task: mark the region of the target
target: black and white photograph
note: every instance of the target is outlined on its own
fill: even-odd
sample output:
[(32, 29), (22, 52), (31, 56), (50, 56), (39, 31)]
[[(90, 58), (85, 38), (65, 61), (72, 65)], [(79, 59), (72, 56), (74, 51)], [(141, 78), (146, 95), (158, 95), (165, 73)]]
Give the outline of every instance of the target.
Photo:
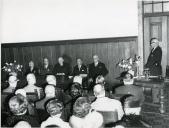
[(5, 128), (11, 127), (16, 128), (96, 128), (169, 128), (169, 0), (0, 0), (0, 27), (1, 71), (0, 75), (1, 103), (1, 120), (0, 127)]

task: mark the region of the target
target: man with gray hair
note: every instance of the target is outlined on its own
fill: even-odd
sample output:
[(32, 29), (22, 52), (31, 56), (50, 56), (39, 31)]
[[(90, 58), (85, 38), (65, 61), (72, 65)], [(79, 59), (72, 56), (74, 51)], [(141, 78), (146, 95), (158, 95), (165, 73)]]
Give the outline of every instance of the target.
[(104, 63), (100, 62), (98, 55), (94, 55), (93, 57), (93, 61), (95, 61), (89, 65), (89, 82), (92, 83), (91, 86), (92, 84), (91, 88), (95, 85), (95, 81), (98, 76), (101, 75), (104, 77), (105, 76), (108, 74), (108, 71)]
[(96, 101), (94, 101), (91, 105), (94, 110), (99, 111), (112, 111), (112, 112), (116, 111), (118, 115), (118, 120), (121, 120), (122, 116), (123, 118), (124, 112), (122, 108), (121, 102), (117, 100), (108, 98), (109, 97), (105, 97), (105, 91), (104, 86), (100, 85), (102, 84), (98, 84), (96, 85), (95, 85), (93, 90), (94, 92), (95, 97), (97, 98)]
[(162, 50), (160, 46), (159, 47), (159, 42), (157, 38), (152, 38), (150, 41), (151, 51), (146, 64), (145, 67), (145, 68), (149, 68), (150, 72), (150, 75), (155, 76), (163, 75), (162, 74), (162, 69), (161, 65), (162, 55)]
[(50, 99), (55, 97), (56, 96), (55, 93), (55, 87), (52, 85), (47, 85), (45, 88), (45, 97), (41, 100), (36, 102), (36, 108), (39, 109), (43, 109), (44, 111), (45, 107), (46, 106), (44, 106), (46, 101)]

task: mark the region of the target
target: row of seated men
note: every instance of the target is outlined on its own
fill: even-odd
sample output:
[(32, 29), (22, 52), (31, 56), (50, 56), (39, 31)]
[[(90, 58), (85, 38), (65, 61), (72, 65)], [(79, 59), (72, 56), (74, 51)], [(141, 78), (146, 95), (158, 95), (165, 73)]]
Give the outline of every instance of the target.
[[(93, 63), (91, 63), (88, 67), (88, 69), (86, 65), (84, 65), (82, 59), (80, 58), (77, 59), (77, 65), (75, 66), (74, 67), (72, 72), (70, 66), (68, 63), (64, 62), (64, 58), (63, 57), (59, 57), (58, 59), (58, 63), (53, 67), (54, 66), (50, 65), (48, 58), (43, 58), (43, 62), (42, 66), (38, 67), (36, 67), (33, 61), (30, 61), (29, 64), (28, 69), (27, 67), (25, 72), (24, 70), (24, 75), (19, 73), (18, 74), (18, 78), (21, 79), (22, 83), (22, 85), (24, 85), (23, 80), (25, 80), (25, 75), (29, 74), (30, 73), (31, 73), (35, 74), (38, 86), (39, 85), (41, 85), (41, 87), (45, 86), (45, 79), (46, 75), (51, 74), (55, 75), (55, 78), (56, 76), (58, 86), (65, 89), (66, 90), (69, 86), (70, 83), (72, 83), (72, 78), (75, 76), (81, 76), (83, 80), (83, 84), (86, 88), (90, 89), (94, 86), (96, 77), (99, 75), (106, 76), (108, 73), (108, 71), (105, 65), (100, 61), (98, 56), (94, 54), (93, 59)], [(87, 86), (90, 84), (92, 86)], [(6, 77), (3, 78), (6, 80)], [(1, 73), (4, 74), (6, 73)]]
[[(17, 81), (16, 76), (10, 76), (9, 78), (10, 86), (2, 91), (2, 95), (7, 92), (12, 91), (5, 99), (3, 110), (1, 107), (2, 117), (2, 126), (9, 127), (15, 127), (17, 128), (22, 126), (27, 127), (41, 127), (43, 128), (51, 126), (63, 128), (101, 128), (106, 126), (123, 127), (128, 124), (125, 117), (132, 114), (139, 115), (135, 117), (126, 119), (135, 119), (133, 124), (140, 125), (145, 125), (142, 127), (150, 127), (140, 118), (141, 107), (144, 100), (144, 96), (141, 88), (133, 85), (133, 77), (130, 73), (126, 72), (123, 79), (124, 86), (119, 87), (115, 90), (115, 94), (122, 94), (119, 99), (120, 100), (115, 99), (115, 96), (106, 91), (104, 86), (105, 84), (104, 77), (99, 75), (96, 79), (96, 84), (93, 89), (92, 93), (87, 93), (83, 90), (82, 85), (82, 81), (79, 77), (75, 77), (74, 82), (72, 83), (70, 91), (65, 92), (61, 89), (57, 87), (57, 81), (55, 75), (47, 75), (46, 80), (47, 84), (43, 90), (35, 85), (36, 81), (35, 75), (31, 73), (27, 75), (28, 85), (21, 89), (16, 89)], [(38, 99), (32, 99), (28, 96), (28, 92), (34, 92), (35, 89), (37, 94)], [(43, 97), (40, 95), (43, 94)]]

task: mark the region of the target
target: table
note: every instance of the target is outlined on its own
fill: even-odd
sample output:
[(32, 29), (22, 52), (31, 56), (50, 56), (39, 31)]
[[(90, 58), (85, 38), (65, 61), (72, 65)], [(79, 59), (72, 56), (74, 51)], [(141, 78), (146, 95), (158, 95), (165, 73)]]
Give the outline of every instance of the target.
[[(159, 93), (159, 97), (158, 97), (158, 93), (153, 93), (157, 96), (154, 96), (158, 98), (159, 98), (160, 104), (160, 113), (165, 113), (164, 104), (164, 89), (165, 83), (163, 79), (154, 78), (146, 80), (147, 79), (142, 78), (140, 79), (136, 79), (134, 80), (134, 84), (137, 86), (141, 86), (143, 89), (144, 92), (144, 88), (151, 88), (153, 92), (154, 91), (158, 91)], [(156, 103), (155, 99), (153, 97), (153, 103)]]

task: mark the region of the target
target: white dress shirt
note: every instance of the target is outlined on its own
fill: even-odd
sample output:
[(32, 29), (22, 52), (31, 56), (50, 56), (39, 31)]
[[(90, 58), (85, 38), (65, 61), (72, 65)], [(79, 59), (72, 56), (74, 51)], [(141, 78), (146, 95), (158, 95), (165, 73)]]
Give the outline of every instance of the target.
[(49, 125), (56, 125), (60, 127), (58, 128), (71, 128), (69, 125), (69, 123), (65, 122), (60, 118), (61, 114), (57, 114), (59, 115), (51, 116), (47, 119), (47, 120), (42, 122), (41, 124), (41, 128), (44, 128)]
[(96, 99), (96, 101), (91, 104), (93, 110), (94, 109), (97, 111), (117, 111), (118, 115), (118, 120), (119, 120), (123, 117), (124, 113), (124, 112), (122, 108), (121, 102), (117, 100), (108, 98), (109, 97), (102, 96), (104, 97), (100, 97)]
[(95, 111), (91, 112), (88, 113), (90, 114), (87, 114), (84, 118), (80, 118), (73, 115), (70, 119), (70, 124), (72, 127), (73, 128), (102, 128), (103, 122), (103, 118), (101, 114)]

